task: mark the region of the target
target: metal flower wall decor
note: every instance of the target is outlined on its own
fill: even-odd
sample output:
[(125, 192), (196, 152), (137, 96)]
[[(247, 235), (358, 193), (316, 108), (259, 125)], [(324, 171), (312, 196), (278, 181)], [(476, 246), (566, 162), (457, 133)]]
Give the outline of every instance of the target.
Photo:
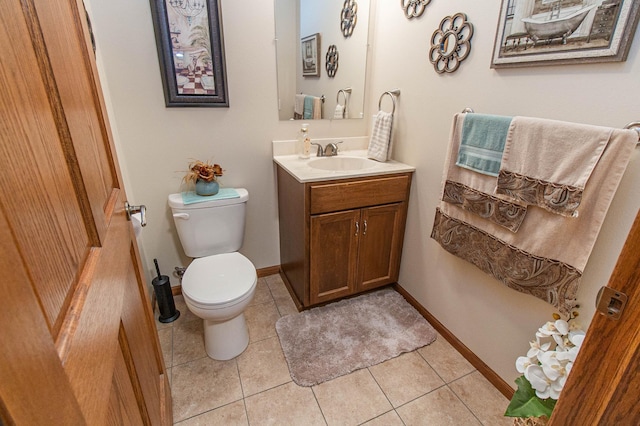
[(416, 17), (420, 17), (423, 14), (426, 7), (430, 2), (432, 0), (401, 0), (401, 6), (405, 13), (406, 19), (411, 19)]
[(429, 54), (429, 59), (437, 73), (453, 72), (457, 70), (463, 60), (469, 55), (471, 48), (470, 40), (473, 35), (473, 27), (471, 23), (467, 22), (467, 16), (463, 13), (458, 13), (454, 15), (445, 17), (441, 22), (440, 27), (434, 33), (431, 40), (431, 48)]
[(357, 2), (354, 0), (345, 0), (341, 14), (341, 30), (345, 39), (351, 36), (356, 25), (357, 21)]
[(332, 78), (334, 77), (337, 71), (339, 63), (338, 62), (339, 58), (339, 54), (336, 45), (330, 45), (326, 53), (325, 66), (328, 76)]

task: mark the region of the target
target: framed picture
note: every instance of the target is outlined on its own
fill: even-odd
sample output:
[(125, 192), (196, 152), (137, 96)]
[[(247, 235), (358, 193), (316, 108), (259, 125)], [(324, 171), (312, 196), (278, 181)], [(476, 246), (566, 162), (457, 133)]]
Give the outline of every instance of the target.
[(221, 14), (219, 0), (150, 0), (166, 106), (171, 107), (229, 107), (228, 98)]
[(502, 4), (492, 59), (492, 68), (622, 61), (626, 60), (639, 18), (640, 1), (636, 0), (502, 0)]
[(320, 50), (321, 46), (320, 35), (321, 34), (317, 33), (301, 39), (302, 76), (306, 77), (310, 76), (319, 77), (320, 75)]

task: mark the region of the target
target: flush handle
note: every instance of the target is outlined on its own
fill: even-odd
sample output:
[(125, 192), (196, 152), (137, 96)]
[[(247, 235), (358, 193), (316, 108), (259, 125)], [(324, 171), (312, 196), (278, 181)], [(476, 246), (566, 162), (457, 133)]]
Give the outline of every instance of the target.
[(179, 219), (188, 220), (190, 216), (189, 215), (188, 213), (176, 213), (172, 215), (174, 218)]
[(141, 226), (145, 227), (147, 223), (146, 220), (146, 206), (144, 205), (135, 206), (128, 203), (128, 201), (125, 201), (125, 211), (127, 216), (127, 220), (131, 221), (131, 215), (136, 213), (140, 213), (140, 218)]
[(628, 298), (626, 294), (609, 287), (605, 286), (600, 289), (596, 298), (596, 309), (603, 315), (614, 320), (618, 320), (621, 316)]

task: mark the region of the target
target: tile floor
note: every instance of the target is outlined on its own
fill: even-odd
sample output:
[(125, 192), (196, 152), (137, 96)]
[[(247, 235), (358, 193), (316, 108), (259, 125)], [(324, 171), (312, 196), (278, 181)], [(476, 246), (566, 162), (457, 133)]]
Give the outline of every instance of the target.
[(253, 303), (245, 312), (250, 334), (250, 344), (244, 353), (232, 360), (222, 362), (209, 359), (205, 352), (202, 335), (202, 321), (189, 312), (181, 295), (175, 298), (176, 306), (181, 312), (180, 318), (169, 325), (156, 322), (172, 389), (174, 423), (183, 426), (206, 425), (394, 425), (511, 425), (512, 421), (502, 416), (508, 401), (441, 336), (432, 344), (369, 368), (360, 370), (313, 387), (301, 387), (292, 382), (275, 329), (275, 322), (282, 316), (298, 312), (278, 274), (259, 279)]

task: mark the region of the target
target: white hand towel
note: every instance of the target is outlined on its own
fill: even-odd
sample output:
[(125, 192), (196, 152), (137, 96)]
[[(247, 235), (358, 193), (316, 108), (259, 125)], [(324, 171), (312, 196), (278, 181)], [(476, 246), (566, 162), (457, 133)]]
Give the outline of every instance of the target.
[(305, 95), (301, 94), (295, 94), (294, 112), (299, 115), (302, 116), (304, 112), (304, 105)]
[(337, 104), (335, 109), (333, 118), (336, 119), (343, 119), (344, 117), (344, 106)]
[(378, 113), (374, 116), (373, 125), (368, 151), (368, 158), (383, 162), (387, 161), (390, 156), (390, 149), (393, 114), (379, 110)]

